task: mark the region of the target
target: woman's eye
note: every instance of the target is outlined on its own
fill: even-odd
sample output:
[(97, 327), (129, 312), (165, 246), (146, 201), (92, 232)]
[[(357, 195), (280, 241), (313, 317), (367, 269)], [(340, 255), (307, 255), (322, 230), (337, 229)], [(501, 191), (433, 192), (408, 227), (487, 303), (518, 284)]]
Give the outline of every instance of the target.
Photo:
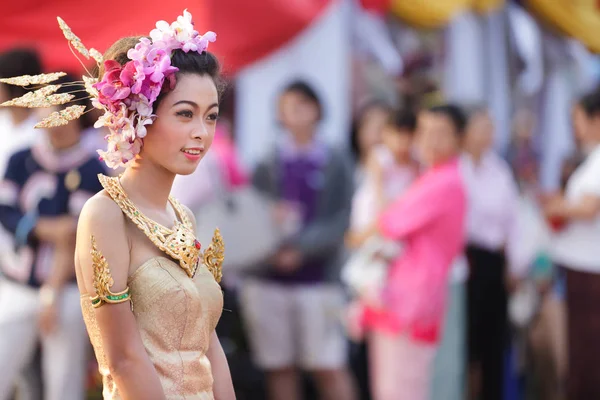
[(177, 116), (182, 116), (187, 118), (191, 118), (193, 117), (193, 113), (191, 111), (187, 110), (183, 110), (176, 113)]
[(208, 117), (208, 120), (213, 121), (217, 121), (219, 119), (219, 115), (216, 113), (212, 114), (211, 113)]

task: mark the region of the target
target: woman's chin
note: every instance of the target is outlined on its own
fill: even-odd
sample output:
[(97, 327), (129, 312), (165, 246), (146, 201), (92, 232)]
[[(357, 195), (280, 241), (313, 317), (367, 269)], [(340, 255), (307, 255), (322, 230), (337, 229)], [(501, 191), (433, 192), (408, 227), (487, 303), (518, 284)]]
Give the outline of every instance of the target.
[(190, 163), (187, 165), (178, 165), (174, 172), (178, 175), (189, 175), (195, 172), (198, 166), (198, 163)]

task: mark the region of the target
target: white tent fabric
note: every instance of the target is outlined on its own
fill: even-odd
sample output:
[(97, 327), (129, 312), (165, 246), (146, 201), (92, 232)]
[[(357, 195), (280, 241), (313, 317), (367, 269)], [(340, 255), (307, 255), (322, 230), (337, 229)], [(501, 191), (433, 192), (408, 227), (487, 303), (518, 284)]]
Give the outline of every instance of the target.
[(325, 114), (321, 129), (325, 140), (338, 144), (346, 144), (350, 125), (350, 44), (348, 6), (345, 2), (336, 1), (310, 26), (284, 47), (242, 70), (237, 77), (236, 96), (236, 137), (243, 162), (249, 167), (254, 166), (271, 146), (279, 131), (276, 119), (278, 94), (285, 85), (295, 79), (303, 79), (313, 86), (323, 102)]

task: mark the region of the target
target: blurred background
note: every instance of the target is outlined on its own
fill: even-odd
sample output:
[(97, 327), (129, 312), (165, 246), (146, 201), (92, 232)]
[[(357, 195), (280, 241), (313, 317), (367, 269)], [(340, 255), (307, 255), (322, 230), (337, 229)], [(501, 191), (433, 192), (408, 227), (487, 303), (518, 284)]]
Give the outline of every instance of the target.
[[(370, 153), (382, 145), (382, 133), (397, 109), (412, 113), (443, 103), (455, 103), (473, 118), (482, 113), (489, 117), (490, 150), (508, 165), (518, 197), (522, 252), (526, 259), (514, 287), (507, 287), (507, 340), (502, 342), (502, 389), (491, 398), (473, 386), (467, 340), (468, 302), (464, 287), (457, 308), (447, 314), (445, 323), (459, 326), (448, 364), (436, 373), (430, 397), (442, 399), (561, 399), (566, 398), (569, 351), (566, 326), (570, 309), (560, 286), (564, 273), (550, 252), (555, 235), (560, 235), (565, 223), (545, 216), (545, 198), (561, 194), (572, 171), (590, 154), (574, 135), (573, 108), (585, 94), (593, 93), (600, 78), (600, 6), (597, 1), (569, 0), (219, 0), (121, 1), (23, 0), (2, 3), (0, 15), (0, 54), (23, 48), (38, 54), (43, 72), (62, 71), (81, 76), (85, 68), (71, 53), (55, 19), (61, 16), (87, 47), (105, 51), (118, 37), (149, 32), (158, 20), (172, 21), (186, 8), (193, 14), (197, 31), (215, 30), (218, 40), (209, 47), (220, 58), (226, 82), (212, 157), (204, 160), (198, 173), (177, 182), (173, 192), (198, 215), (201, 242), (206, 242), (214, 224), (222, 225), (231, 260), (224, 277), (225, 309), (218, 330), (229, 361), (239, 400), (260, 400), (270, 398), (288, 400), (277, 388), (277, 368), (268, 367), (268, 344), (260, 343), (261, 325), (272, 324), (275, 330), (288, 323), (296, 331), (309, 331), (321, 313), (332, 313), (340, 323), (339, 334), (343, 343), (337, 350), (334, 374), (314, 374), (299, 361), (302, 398), (371, 399), (369, 373), (373, 370), (364, 341), (348, 339), (344, 329), (345, 304), (352, 296), (338, 278), (324, 277), (303, 282), (304, 277), (265, 277), (266, 262), (243, 263), (251, 255), (257, 261), (276, 248), (270, 211), (265, 211), (253, 191), (266, 192), (260, 183), (261, 167), (284, 139), (294, 116), (306, 101), (319, 107), (315, 135), (323, 146), (336, 149), (352, 167), (351, 187), (360, 188)], [(334, 307), (331, 299), (321, 293), (308, 294), (317, 311), (301, 318), (262, 311), (261, 284), (301, 287), (325, 283), (341, 288), (342, 301)], [(4, 170), (11, 154), (43, 137), (43, 131), (30, 132), (29, 115), (9, 115), (13, 110), (0, 108), (0, 172)], [(35, 355), (8, 395), (20, 399), (43, 399), (42, 347), (36, 338)], [(341, 234), (325, 230), (321, 233), (335, 238), (342, 252), (334, 270), (354, 251), (348, 241), (352, 208), (353, 190), (339, 190), (340, 207), (349, 206)], [(103, 133), (89, 121), (81, 130), (81, 151), (91, 154), (103, 145)], [(101, 385), (91, 350), (85, 362), (87, 399), (101, 399)], [(287, 225), (298, 223), (298, 209), (284, 210)], [(600, 103), (584, 108), (586, 118), (593, 120), (600, 111)], [(588, 343), (595, 358), (589, 363), (600, 361), (600, 345)], [(291, 294), (279, 297), (274, 291), (270, 301), (288, 302)], [(327, 387), (341, 387), (341, 391), (327, 396)], [(508, 232), (494, 252), (510, 241)], [(0, 58), (12, 67), (20, 60)], [(316, 322), (311, 341), (321, 334)], [(0, 315), (0, 330), (10, 329)], [(600, 379), (590, 393), (600, 394)], [(3, 370), (13, 361), (0, 359)], [(595, 296), (577, 300), (597, 303)], [(323, 221), (323, 229), (336, 221)], [(285, 352), (273, 345), (272, 353)], [(299, 99), (284, 96), (295, 92)], [(1, 64), (0, 71), (12, 71)]]

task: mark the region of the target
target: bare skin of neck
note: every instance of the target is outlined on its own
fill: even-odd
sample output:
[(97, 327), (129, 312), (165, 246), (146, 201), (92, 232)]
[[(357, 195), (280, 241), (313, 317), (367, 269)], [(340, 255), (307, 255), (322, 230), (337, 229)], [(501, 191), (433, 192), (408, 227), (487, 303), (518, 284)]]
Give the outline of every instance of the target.
[(133, 165), (126, 169), (121, 178), (121, 183), (125, 191), (133, 202), (138, 206), (159, 211), (163, 211), (167, 209), (168, 198), (175, 178), (175, 174), (149, 160), (142, 157), (138, 157)]
[(466, 149), (466, 152), (469, 154), (475, 165), (479, 165), (483, 156), (484, 152), (482, 151), (470, 149)]
[(315, 130), (315, 126), (310, 126), (305, 129), (299, 130), (292, 132), (293, 140), (296, 145), (301, 148), (307, 147), (313, 142), (315, 134), (314, 135)]

